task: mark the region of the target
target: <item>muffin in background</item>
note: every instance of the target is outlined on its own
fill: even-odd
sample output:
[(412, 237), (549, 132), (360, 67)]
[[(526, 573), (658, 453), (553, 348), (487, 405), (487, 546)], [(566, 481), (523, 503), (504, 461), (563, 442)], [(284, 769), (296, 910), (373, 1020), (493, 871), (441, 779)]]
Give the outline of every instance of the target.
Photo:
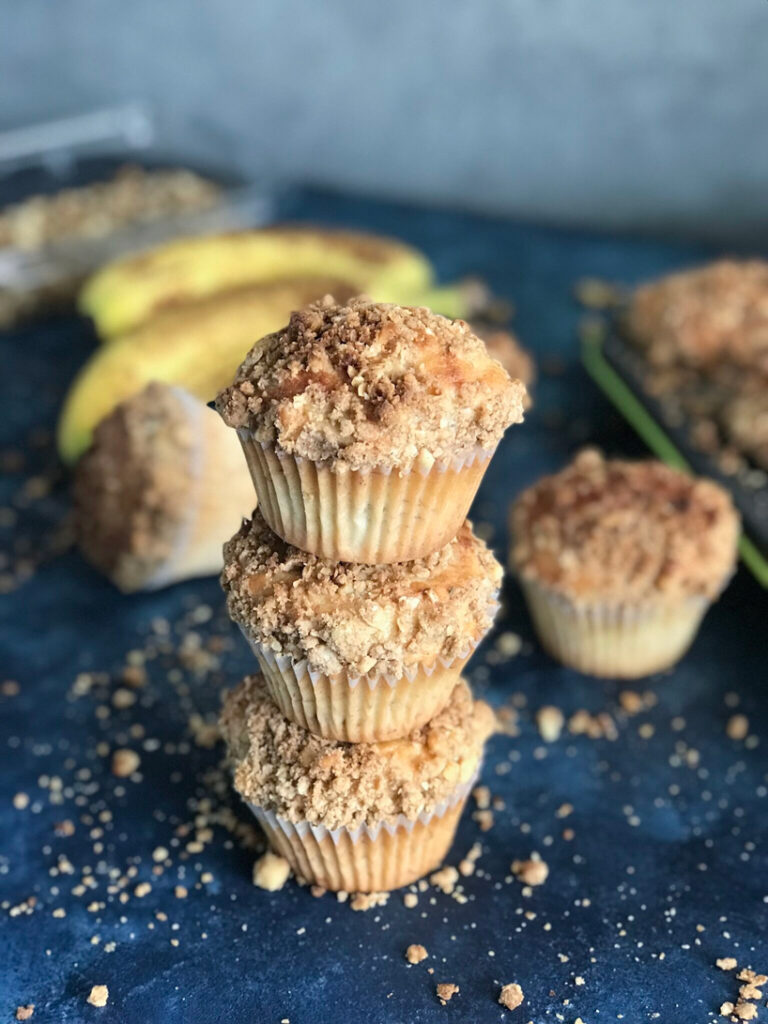
[(768, 261), (756, 260), (720, 260), (703, 266), (674, 273), (638, 288), (631, 299), (625, 318), (625, 327), (628, 335), (645, 353), (649, 361), (656, 366), (684, 365), (701, 368), (727, 361), (768, 374)]
[(498, 328), (487, 329), (479, 324), (472, 324), (472, 329), (485, 343), (489, 355), (500, 363), (511, 378), (520, 380), (525, 386), (524, 409), (529, 409), (531, 405), (531, 389), (536, 377), (536, 370), (533, 357), (520, 343), (516, 335), (511, 331)]
[(468, 659), (493, 623), (503, 568), (465, 521), (456, 537), (438, 551), (418, 561), (386, 565), (332, 563), (287, 544), (271, 531), (258, 511), (225, 546), (222, 579), (230, 616), (240, 627), (256, 655), (270, 695), (286, 717), (321, 737), (349, 742), (378, 741), (403, 737), (444, 709)]
[(542, 645), (559, 661), (590, 675), (637, 678), (669, 667), (683, 655), (694, 638), (704, 613), (725, 587), (734, 569), (740, 521), (728, 494), (714, 482), (694, 478), (656, 461), (607, 460), (595, 450), (583, 450), (568, 467), (528, 488), (511, 507), (512, 544), (510, 562), (519, 579)]
[(340, 306), (328, 297), (292, 315), (288, 327), (259, 341), (245, 359), (232, 385), (220, 394), (216, 404), (226, 423), (238, 430), (266, 521), (279, 536), (297, 547), (333, 561), (388, 563), (420, 558), (440, 548), (454, 536), (463, 521), (493, 453), (508, 425), (522, 421), (525, 387), (512, 380), (463, 321), (451, 321), (426, 309), (374, 303), (360, 297)]
[(253, 488), (235, 437), (224, 426), (215, 412), (181, 389), (154, 382), (118, 407), (98, 425), (91, 447), (76, 466), (74, 484), (76, 538), (85, 557), (124, 592), (157, 589), (185, 579), (220, 573), (223, 562), (222, 544), (254, 506)]
[(334, 891), (363, 892), (390, 890), (409, 884), (439, 865), (450, 847), (463, 806), (480, 769), (484, 743), (494, 730), (494, 714), (483, 701), (474, 701), (465, 682), (457, 684), (447, 706), (427, 724), (404, 739), (378, 744), (346, 744), (319, 738), (286, 719), (272, 701), (260, 676), (249, 676), (226, 697), (220, 722), (234, 776), (234, 785), (262, 825), (272, 848), (286, 859), (299, 879)]

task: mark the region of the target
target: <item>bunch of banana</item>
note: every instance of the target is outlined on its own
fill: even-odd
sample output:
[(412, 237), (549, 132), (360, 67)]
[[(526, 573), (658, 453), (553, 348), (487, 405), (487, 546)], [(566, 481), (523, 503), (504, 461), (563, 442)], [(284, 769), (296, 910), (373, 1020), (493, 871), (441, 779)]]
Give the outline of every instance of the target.
[(467, 302), (461, 287), (436, 288), (431, 265), (423, 254), (402, 243), (374, 236), (309, 228), (272, 228), (176, 241), (105, 266), (86, 283), (77, 302), (81, 311), (91, 317), (104, 343), (80, 371), (65, 401), (58, 430), (59, 451), (66, 462), (74, 462), (88, 446), (96, 424), (118, 404), (154, 380), (181, 386), (204, 401), (210, 400), (232, 377), (254, 340), (285, 325), (291, 311), (329, 293), (342, 300), (363, 291), (378, 300), (429, 306), (450, 316), (467, 316)]

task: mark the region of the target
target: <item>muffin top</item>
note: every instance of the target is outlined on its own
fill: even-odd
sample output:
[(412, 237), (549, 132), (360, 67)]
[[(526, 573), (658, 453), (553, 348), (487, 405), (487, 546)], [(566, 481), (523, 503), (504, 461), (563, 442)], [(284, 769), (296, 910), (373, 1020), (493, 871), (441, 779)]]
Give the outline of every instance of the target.
[(522, 578), (549, 586), (573, 601), (624, 600), (634, 602), (699, 595), (712, 598), (718, 594), (734, 565), (740, 521), (728, 494), (714, 482), (694, 478), (656, 461), (606, 460), (595, 450), (585, 450), (563, 471), (544, 478), (524, 492), (512, 507), (511, 523), (514, 539), (510, 560)]
[(250, 676), (226, 696), (220, 722), (233, 770), (235, 787), (244, 799), (293, 823), (306, 822), (332, 829), (343, 826), (353, 829), (361, 825), (395, 824), (400, 814), (412, 821), (452, 797), (461, 784), (470, 784), (480, 764), (484, 742), (494, 730), (494, 714), (485, 702), (473, 700), (467, 684), (458, 682), (446, 707), (432, 720), (403, 739), (377, 743), (347, 743), (322, 739), (285, 718), (269, 697), (261, 676)]
[(451, 321), (428, 310), (372, 302), (360, 296), (343, 306), (329, 297), (292, 314), (287, 328), (265, 337), (254, 346), (239, 369), (234, 383), (217, 397), (217, 408), (230, 426), (251, 431), (259, 442), (276, 446), (291, 455), (356, 470), (429, 468), (434, 461), (449, 460), (476, 448), (493, 449), (509, 425), (521, 421), (525, 386), (512, 380), (463, 321)]
[(656, 365), (682, 363), (702, 367), (724, 358), (768, 372), (768, 262), (759, 260), (740, 261), (721, 260), (703, 267), (672, 274), (637, 289), (627, 311), (626, 326), (631, 337), (646, 350), (649, 359)]
[(298, 661), (306, 659), (311, 670), (332, 675), (345, 672), (356, 677), (371, 672), (386, 672), (399, 677), (411, 665), (459, 656), (472, 643), (480, 640), (492, 623), (495, 612), (495, 597), (502, 578), (502, 568), (484, 544), (475, 537), (467, 521), (449, 544), (423, 559), (398, 564), (372, 565), (329, 562), (286, 543), (270, 530), (258, 509), (225, 546), (222, 579), (231, 618), (243, 627), (248, 636), (277, 654), (286, 654)]
[(154, 382), (139, 393), (117, 406), (96, 428), (92, 445), (77, 465), (74, 482), (75, 528), (83, 554), (123, 590), (130, 591), (141, 587), (171, 555), (186, 517), (196, 435), (194, 415), (210, 414), (204, 406), (178, 389)]

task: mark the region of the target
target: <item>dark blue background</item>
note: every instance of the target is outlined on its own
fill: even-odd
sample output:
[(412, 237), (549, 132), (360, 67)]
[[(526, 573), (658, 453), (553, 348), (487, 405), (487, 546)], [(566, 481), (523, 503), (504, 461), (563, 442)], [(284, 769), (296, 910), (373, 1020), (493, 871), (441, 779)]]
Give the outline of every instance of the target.
[[(484, 844), (479, 873), (463, 882), (466, 904), (431, 890), (409, 911), (396, 893), (386, 907), (357, 914), (330, 895), (317, 900), (291, 882), (276, 895), (255, 889), (250, 880), (252, 855), (231, 844), (221, 828), (203, 853), (185, 861), (186, 901), (172, 897), (180, 859), (160, 878), (151, 877), (153, 848), (171, 844), (175, 824), (189, 820), (188, 800), (203, 793), (202, 774), (219, 760), (220, 750), (180, 749), (190, 710), (213, 711), (220, 686), (233, 683), (253, 665), (244, 644), (223, 618), (221, 594), (214, 579), (147, 596), (120, 597), (72, 552), (44, 563), (31, 580), (2, 600), (2, 677), (19, 680), (21, 695), (0, 698), (0, 1020), (11, 1020), (17, 1004), (36, 1003), (35, 1022), (227, 1022), (312, 1024), (316, 1022), (563, 1021), (693, 1024), (714, 1020), (719, 1003), (736, 995), (736, 982), (713, 967), (715, 958), (729, 953), (763, 971), (768, 965), (768, 866), (766, 817), (768, 764), (763, 746), (752, 750), (725, 737), (726, 693), (736, 692), (754, 733), (765, 739), (766, 596), (742, 569), (708, 618), (691, 652), (673, 673), (632, 686), (655, 691), (657, 707), (630, 720), (618, 713), (619, 684), (593, 681), (559, 667), (539, 650), (514, 582), (507, 581), (505, 628), (523, 636), (523, 654), (487, 671), (483, 647), (470, 669), (478, 692), (497, 705), (515, 691), (526, 695), (519, 738), (497, 736), (490, 745), (483, 780), (507, 805), (487, 834), (465, 814), (450, 862), (455, 864), (477, 838)], [(703, 250), (538, 228), (305, 193), (284, 202), (284, 214), (401, 235), (428, 251), (444, 280), (475, 272), (517, 307), (516, 329), (539, 363), (535, 410), (504, 440), (481, 489), (473, 516), (494, 526), (493, 544), (504, 559), (508, 502), (525, 484), (562, 465), (582, 442), (597, 442), (613, 453), (640, 454), (642, 448), (585, 376), (578, 362), (573, 281), (584, 274), (634, 282), (706, 255)], [(52, 461), (51, 448), (28, 444), (32, 429), (53, 426), (62, 395), (93, 341), (83, 323), (61, 320), (2, 336), (3, 410), (1, 447), (28, 448), (26, 469), (3, 477), (1, 504), (15, 501), (26, 476)], [(110, 692), (104, 687), (78, 699), (67, 697), (78, 671), (119, 672), (128, 650), (142, 645), (157, 615), (175, 623), (201, 601), (215, 608), (214, 622), (196, 629), (229, 637), (220, 668), (203, 681), (185, 669), (174, 685), (166, 676), (174, 658), (158, 659), (137, 705), (101, 721), (94, 713)], [(616, 713), (618, 742), (568, 736), (545, 749), (531, 716), (544, 703)], [(65, 486), (21, 512), (18, 527), (4, 532), (4, 546), (26, 544), (34, 555), (66, 504)], [(125, 733), (137, 721), (162, 748), (142, 755), (140, 783), (116, 781), (96, 744), (140, 746)], [(552, 869), (547, 884), (525, 899), (517, 882), (504, 882), (511, 860), (539, 850)], [(154, 885), (149, 896), (122, 904), (107, 894), (104, 868), (130, 866)], [(52, 806), (37, 780), (44, 774), (61, 776), (65, 787), (95, 785), (86, 807)], [(103, 805), (114, 812), (98, 856), (78, 814)], [(500, 983), (520, 982), (527, 1002), (511, 1015), (494, 1003)], [(406, 965), (402, 952), (411, 941), (426, 944), (431, 959), (415, 968)], [(80, 900), (68, 894), (88, 864), (99, 885)], [(454, 981), (462, 991), (443, 1009), (433, 993), (437, 981)], [(84, 1002), (96, 983), (109, 985), (110, 1005), (99, 1011)], [(63, 852), (78, 872), (55, 880), (47, 873)], [(78, 823), (74, 837), (57, 837), (52, 825), (66, 817)], [(8, 908), (37, 895), (34, 913), (10, 917)], [(15, 811), (11, 796), (28, 792), (31, 807)], [(553, 813), (566, 801), (576, 809), (564, 822)], [(650, 740), (637, 735), (641, 721), (656, 727)], [(688, 747), (699, 751), (698, 768), (685, 760)], [(91, 899), (106, 902), (96, 914), (85, 910)], [(670, 726), (673, 715), (686, 720), (680, 732)], [(560, 835), (566, 826), (576, 831), (571, 843)], [(66, 907), (65, 919), (51, 917), (54, 907)], [(194, 885), (205, 870), (215, 881)], [(506, 775), (494, 770), (513, 757)]]

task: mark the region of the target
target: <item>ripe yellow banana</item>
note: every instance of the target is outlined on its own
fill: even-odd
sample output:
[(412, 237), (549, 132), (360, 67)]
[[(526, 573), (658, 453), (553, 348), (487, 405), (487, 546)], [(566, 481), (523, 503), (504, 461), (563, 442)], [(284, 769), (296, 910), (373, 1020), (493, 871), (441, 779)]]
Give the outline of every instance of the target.
[(249, 284), (275, 283), (292, 278), (331, 278), (347, 284), (350, 294), (365, 292), (378, 301), (420, 304), (435, 282), (431, 265), (423, 254), (399, 241), (361, 234), (308, 227), (277, 227), (219, 235), (175, 240), (150, 251), (116, 261), (94, 274), (85, 285), (77, 301), (81, 311), (92, 318), (100, 336), (106, 340), (131, 330), (164, 309)]
[(311, 278), (236, 289), (158, 313), (148, 322), (97, 349), (75, 379), (65, 400), (58, 426), (58, 447), (65, 462), (73, 462), (88, 448), (95, 425), (120, 402), (134, 394), (152, 380), (180, 385), (202, 400), (209, 401), (232, 380), (238, 366), (256, 340), (286, 324), (291, 311), (329, 292), (343, 299), (350, 297), (350, 290), (338, 281)]

